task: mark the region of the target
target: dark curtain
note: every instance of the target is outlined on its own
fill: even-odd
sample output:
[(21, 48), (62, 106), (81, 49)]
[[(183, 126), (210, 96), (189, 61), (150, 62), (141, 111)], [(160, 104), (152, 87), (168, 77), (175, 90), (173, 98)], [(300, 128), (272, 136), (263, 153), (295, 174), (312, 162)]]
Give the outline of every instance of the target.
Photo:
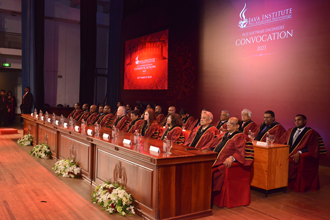
[(26, 0), (22, 2), (22, 96), (24, 93), (24, 87), (30, 87), (30, 90), (34, 97), (34, 107), (38, 109), (43, 109), (44, 105), (44, 80), (43, 76), (44, 64), (44, 1), (39, 1), (35, 4), (35, 0)]
[(121, 46), (121, 23), (123, 12), (123, 4), (122, 0), (110, 0), (109, 37), (109, 45), (108, 68), (108, 74), (107, 97), (107, 103), (111, 105), (113, 110), (115, 111), (117, 102), (119, 101), (120, 95), (120, 80)]
[(80, 103), (82, 104), (86, 103), (93, 104), (94, 86), (94, 75), (96, 67), (96, 37), (97, 31), (96, 26), (97, 0), (81, 0), (80, 3), (80, 51), (81, 49), (80, 58)]

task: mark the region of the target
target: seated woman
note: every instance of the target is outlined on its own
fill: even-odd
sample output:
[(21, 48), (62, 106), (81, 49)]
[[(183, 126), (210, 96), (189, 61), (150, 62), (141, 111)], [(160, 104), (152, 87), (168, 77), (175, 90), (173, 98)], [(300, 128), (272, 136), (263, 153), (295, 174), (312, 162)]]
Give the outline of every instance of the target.
[(153, 109), (151, 108), (150, 108), (146, 110), (144, 116), (144, 121), (141, 127), (139, 132), (140, 132), (142, 136), (146, 137), (150, 137), (154, 139), (156, 139), (158, 138), (160, 129), (158, 124), (156, 120), (156, 115)]
[(179, 144), (183, 144), (185, 140), (184, 133), (183, 135), (182, 127), (183, 123), (181, 118), (179, 114), (176, 113), (172, 113), (167, 119), (167, 125), (165, 129), (160, 137), (160, 140), (163, 140), (167, 135), (167, 139), (172, 140), (170, 141), (175, 141), (175, 143)]

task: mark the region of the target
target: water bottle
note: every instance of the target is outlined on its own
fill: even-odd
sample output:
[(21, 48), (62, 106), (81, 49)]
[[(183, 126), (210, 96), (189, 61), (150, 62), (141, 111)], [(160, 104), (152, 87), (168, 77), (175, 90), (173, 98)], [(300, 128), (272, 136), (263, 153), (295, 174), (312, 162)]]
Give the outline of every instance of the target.
[(114, 124), (112, 127), (112, 137), (115, 138), (116, 134), (116, 128)]
[(73, 130), (73, 119), (71, 115), (69, 122), (70, 130)]
[(86, 123), (84, 119), (82, 119), (81, 124), (81, 133), (85, 133)]
[(270, 135), (268, 131), (266, 134), (266, 139), (267, 147), (269, 144), (269, 137)]
[(39, 111), (39, 116), (41, 117), (43, 114), (42, 110)]
[(134, 135), (134, 144), (138, 144), (139, 134), (137, 130), (135, 130)]
[(46, 111), (45, 116), (47, 122), (49, 115), (47, 111)]
[(56, 116), (55, 113), (53, 113), (52, 118), (52, 123), (55, 125)]
[(95, 136), (98, 137), (99, 135), (99, 129), (100, 131), (99, 126), (97, 122), (95, 125)]
[(60, 121), (62, 127), (64, 124), (64, 117), (62, 113), (61, 115), (61, 118)]
[(35, 109), (34, 112), (34, 117), (36, 117), (37, 113), (37, 109)]
[(168, 140), (166, 135), (163, 140), (163, 153), (167, 153), (168, 145)]

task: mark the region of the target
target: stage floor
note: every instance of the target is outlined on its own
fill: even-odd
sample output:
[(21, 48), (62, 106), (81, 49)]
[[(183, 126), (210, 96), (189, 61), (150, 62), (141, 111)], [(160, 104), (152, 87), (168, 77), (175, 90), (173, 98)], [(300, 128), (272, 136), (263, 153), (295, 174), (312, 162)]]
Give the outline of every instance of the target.
[[(32, 157), (28, 154), (32, 147), (21, 147), (16, 144), (17, 139), (22, 137), (22, 128), (18, 124), (17, 127), (19, 134), (1, 135), (0, 138), (0, 219), (114, 219), (142, 219), (137, 216), (122, 217), (117, 215), (108, 215), (100, 206), (91, 203), (92, 186), (83, 180), (64, 178), (56, 176), (52, 170), (55, 160), (36, 159)], [(204, 219), (283, 219), (330, 219), (330, 167), (320, 166), (319, 172), (320, 176), (321, 189), (315, 192), (299, 193), (289, 191), (285, 194), (280, 192), (269, 194), (267, 199), (262, 192), (251, 190), (251, 205), (244, 207), (238, 207), (230, 209), (213, 206), (213, 215)]]

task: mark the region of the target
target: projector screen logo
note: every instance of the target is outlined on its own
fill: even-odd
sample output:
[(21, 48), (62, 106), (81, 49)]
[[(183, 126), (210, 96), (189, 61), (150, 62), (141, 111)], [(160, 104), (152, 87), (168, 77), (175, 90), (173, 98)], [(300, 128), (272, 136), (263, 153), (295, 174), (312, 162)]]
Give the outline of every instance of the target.
[(246, 8), (246, 2), (245, 5), (241, 12), (240, 11), (240, 15), (239, 15), (241, 19), (239, 22), (238, 26), (241, 28), (245, 28), (246, 27), (248, 23), (248, 19), (245, 18), (245, 13), (247, 9)]

